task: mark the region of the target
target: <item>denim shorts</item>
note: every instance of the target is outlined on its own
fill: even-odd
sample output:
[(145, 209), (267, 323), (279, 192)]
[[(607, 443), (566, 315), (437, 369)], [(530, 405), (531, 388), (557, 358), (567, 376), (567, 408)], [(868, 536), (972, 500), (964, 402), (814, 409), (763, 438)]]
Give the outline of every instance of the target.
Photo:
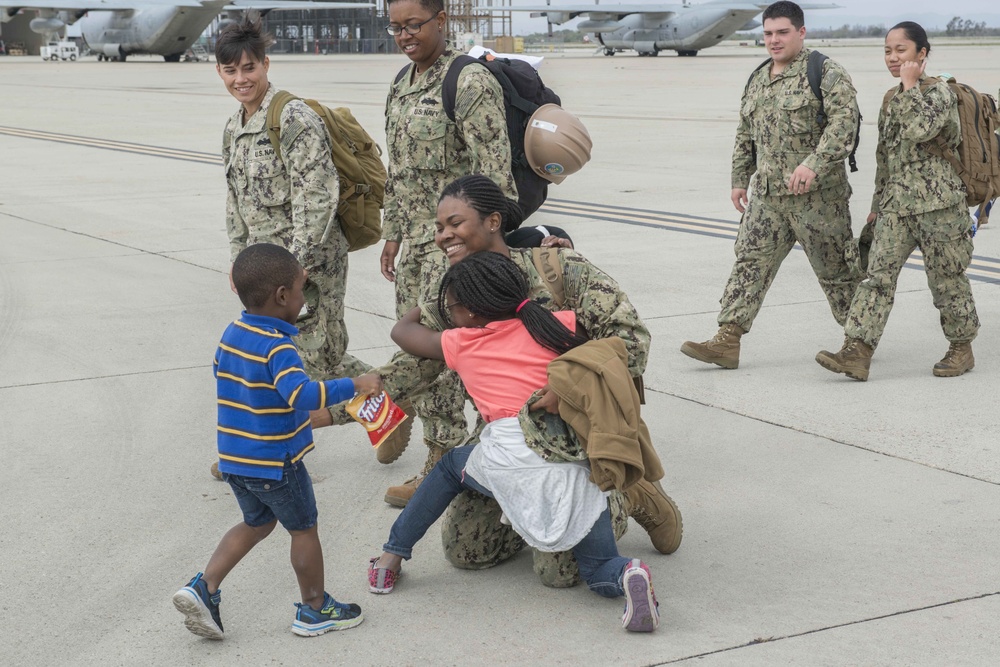
[(277, 519), (285, 529), (291, 531), (305, 530), (317, 525), (317, 508), (311, 478), (302, 461), (295, 463), (285, 462), (282, 479), (276, 480), (257, 478), (224, 473), (223, 478), (231, 487), (243, 514), (244, 522), (251, 527), (260, 527)]

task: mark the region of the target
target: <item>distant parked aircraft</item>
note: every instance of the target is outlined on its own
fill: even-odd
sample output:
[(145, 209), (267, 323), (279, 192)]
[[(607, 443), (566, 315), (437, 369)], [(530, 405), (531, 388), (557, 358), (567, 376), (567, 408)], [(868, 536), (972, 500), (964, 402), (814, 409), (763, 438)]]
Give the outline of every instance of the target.
[[(531, 17), (545, 17), (550, 25), (564, 23), (582, 15), (588, 15), (588, 19), (576, 25), (578, 30), (593, 33), (604, 48), (604, 55), (612, 56), (617, 52), (634, 49), (642, 56), (656, 56), (662, 50), (676, 50), (679, 56), (696, 56), (699, 50), (716, 45), (737, 31), (751, 30), (762, 25), (754, 18), (772, 3), (736, 2), (729, 0), (712, 0), (701, 4), (587, 4), (477, 7), (479, 11), (491, 13), (508, 12), (531, 12)], [(803, 10), (840, 8), (835, 4), (800, 4)]]
[(28, 24), (33, 32), (45, 35), (51, 35), (78, 21), (84, 38), (91, 50), (97, 53), (99, 60), (124, 60), (130, 54), (147, 54), (162, 55), (167, 62), (177, 62), (221, 11), (256, 9), (260, 11), (369, 8), (375, 5), (364, 2), (333, 2), (233, 0), (0, 0), (0, 22), (6, 22), (23, 10), (33, 10), (39, 15)]

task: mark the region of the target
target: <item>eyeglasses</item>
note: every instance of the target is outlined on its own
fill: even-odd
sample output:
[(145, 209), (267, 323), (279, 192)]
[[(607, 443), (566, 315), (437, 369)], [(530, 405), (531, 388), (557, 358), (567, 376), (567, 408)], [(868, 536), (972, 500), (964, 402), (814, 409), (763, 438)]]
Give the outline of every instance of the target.
[(388, 34), (395, 36), (401, 34), (404, 30), (407, 34), (414, 35), (419, 33), (423, 25), (424, 25), (436, 19), (438, 15), (438, 13), (421, 23), (409, 24), (402, 26), (390, 24), (385, 27)]

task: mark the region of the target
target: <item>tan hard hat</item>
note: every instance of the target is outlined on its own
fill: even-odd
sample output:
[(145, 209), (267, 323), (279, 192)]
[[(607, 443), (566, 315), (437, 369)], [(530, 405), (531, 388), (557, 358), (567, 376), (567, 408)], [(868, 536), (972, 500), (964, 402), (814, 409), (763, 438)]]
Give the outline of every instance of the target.
[(555, 184), (561, 183), (567, 176), (577, 172), (588, 162), (591, 156), (592, 141), (585, 127), (577, 117), (554, 104), (547, 104), (538, 108), (529, 120), (525, 132), (525, 152), (529, 165), (536, 174)]

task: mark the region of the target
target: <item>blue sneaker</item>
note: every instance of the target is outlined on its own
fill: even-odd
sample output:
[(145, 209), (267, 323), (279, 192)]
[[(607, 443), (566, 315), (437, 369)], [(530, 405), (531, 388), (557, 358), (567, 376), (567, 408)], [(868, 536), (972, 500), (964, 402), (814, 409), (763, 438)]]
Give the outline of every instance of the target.
[(295, 603), (298, 610), (292, 625), (292, 632), (301, 636), (318, 636), (329, 631), (347, 629), (357, 626), (364, 620), (360, 606), (356, 604), (338, 602), (326, 592), (324, 599), (323, 607), (318, 611), (303, 603)]
[(203, 578), (203, 574), (199, 572), (188, 584), (175, 593), (172, 599), (175, 608), (185, 615), (185, 625), (189, 631), (199, 636), (211, 639), (222, 640), (224, 635), (219, 612), (219, 606), (221, 599), (221, 589), (213, 594), (208, 593), (208, 587)]

